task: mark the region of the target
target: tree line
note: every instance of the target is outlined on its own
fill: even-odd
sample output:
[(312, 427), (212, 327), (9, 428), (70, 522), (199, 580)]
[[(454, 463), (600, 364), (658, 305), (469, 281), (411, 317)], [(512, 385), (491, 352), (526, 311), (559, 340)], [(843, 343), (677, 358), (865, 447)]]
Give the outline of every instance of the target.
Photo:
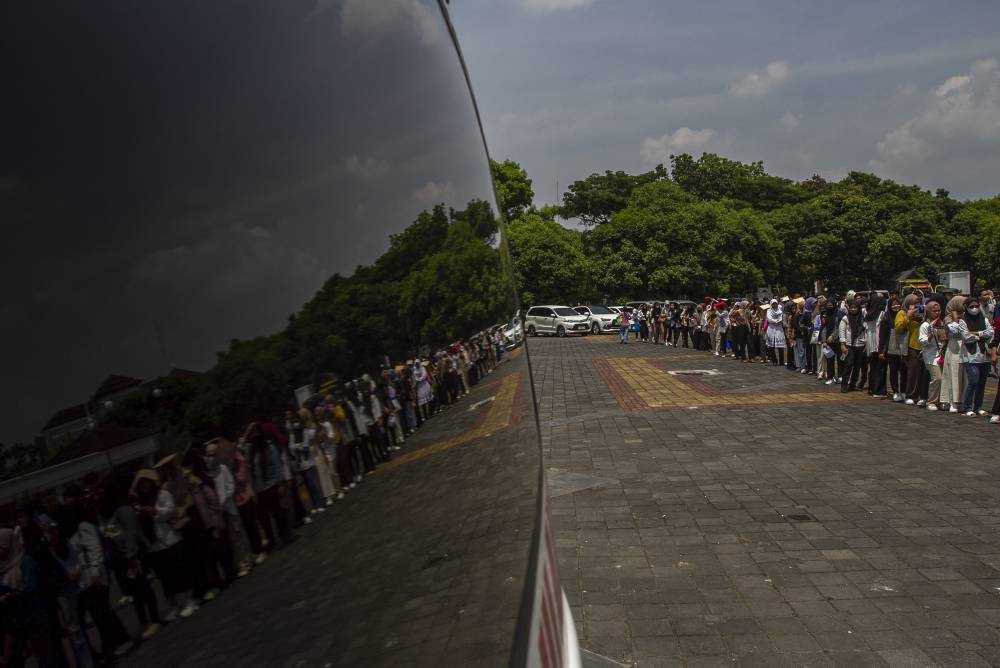
[[(512, 258), (523, 303), (613, 302), (654, 297), (699, 299), (705, 295), (748, 295), (757, 287), (771, 286), (783, 292), (811, 292), (815, 281), (822, 279), (831, 290), (889, 288), (897, 274), (912, 269), (933, 281), (943, 271), (971, 271), (975, 283), (996, 286), (1000, 281), (1000, 197), (961, 202), (943, 189), (932, 192), (882, 179), (871, 173), (853, 172), (835, 183), (817, 176), (798, 182), (768, 174), (760, 161), (748, 164), (707, 153), (696, 159), (687, 154), (670, 156), (670, 170), (661, 165), (641, 175), (609, 170), (572, 183), (558, 205), (538, 208), (522, 203), (506, 209)], [(508, 160), (496, 179), (519, 182), (499, 188), (497, 192), (531, 192), (531, 182), (524, 170)]]

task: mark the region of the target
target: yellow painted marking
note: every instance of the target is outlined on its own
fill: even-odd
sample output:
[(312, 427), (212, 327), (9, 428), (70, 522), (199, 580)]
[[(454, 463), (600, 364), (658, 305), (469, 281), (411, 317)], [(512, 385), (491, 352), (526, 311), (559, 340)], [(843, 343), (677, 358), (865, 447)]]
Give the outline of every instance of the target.
[(509, 426), (513, 412), (515, 399), (521, 376), (520, 372), (513, 372), (500, 381), (493, 401), (484, 419), (468, 431), (449, 438), (394, 457), (392, 460), (379, 466), (376, 472), (384, 472), (409, 462), (422, 459), (478, 439), (485, 438)]
[(850, 402), (859, 400), (858, 394), (843, 394), (838, 392), (766, 393), (734, 394), (720, 389), (721, 395), (710, 395), (702, 392), (642, 358), (607, 358), (607, 362), (635, 394), (652, 409), (695, 406), (734, 405), (764, 405), (798, 403), (833, 402)]

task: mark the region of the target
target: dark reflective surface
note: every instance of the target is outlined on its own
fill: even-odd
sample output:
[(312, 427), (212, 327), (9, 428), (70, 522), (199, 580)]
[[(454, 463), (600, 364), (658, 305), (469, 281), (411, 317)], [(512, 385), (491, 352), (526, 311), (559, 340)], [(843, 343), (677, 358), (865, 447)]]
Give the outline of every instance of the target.
[[(298, 577), (269, 578), (266, 592), (252, 577), (200, 615), (222, 615), (253, 640), (244, 659), (263, 662), (290, 655), (254, 600), (270, 609), (291, 606), (320, 581), (333, 598), (306, 599), (310, 617), (325, 625), (296, 625), (296, 642), (315, 659), (381, 662), (394, 652), (424, 650), (428, 656), (507, 656), (527, 560), (539, 465), (522, 351), (492, 325), (509, 322), (516, 311), (487, 164), (469, 95), (446, 25), (435, 1), (290, 0), (285, 2), (9, 3), (2, 22), (4, 105), (0, 106), (0, 219), (7, 253), (0, 267), (0, 347), (2, 362), (0, 440), (7, 455), (1, 501), (55, 494), (87, 473), (122, 477), (173, 452), (187, 462), (210, 438), (236, 442), (249, 424), (320, 402), (346, 381), (392, 368), (405, 378), (405, 362), (421, 357), (438, 373), (433, 403), (413, 409), (430, 417), (398, 450), (387, 450), (375, 474), (333, 506), (335, 517), (279, 557)], [(203, 618), (175, 636), (150, 642), (144, 662), (219, 661), (227, 633)], [(385, 624), (383, 605), (402, 606), (434, 590), (424, 614), (447, 626), (448, 633), (400, 619), (399, 643), (386, 646), (383, 637), (347, 646), (368, 625)], [(438, 352), (461, 340), (484, 359), (477, 374), (453, 347), (471, 393), (452, 383)], [(490, 628), (489, 637), (464, 644), (458, 608), (482, 604), (467, 599), (470, 585), (492, 601), (473, 628)], [(408, 573), (408, 587), (389, 587), (400, 568)], [(332, 624), (343, 632), (309, 643)], [(479, 576), (472, 585), (458, 577), (472, 568)], [(495, 371), (494, 341), (506, 349)]]

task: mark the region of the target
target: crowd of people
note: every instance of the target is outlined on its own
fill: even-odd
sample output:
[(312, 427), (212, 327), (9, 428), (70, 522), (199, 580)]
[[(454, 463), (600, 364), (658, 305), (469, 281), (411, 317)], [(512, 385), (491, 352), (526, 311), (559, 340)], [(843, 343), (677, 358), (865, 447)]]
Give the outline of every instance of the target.
[(730, 356), (748, 363), (767, 363), (804, 374), (811, 374), (827, 385), (839, 385), (842, 392), (864, 391), (876, 399), (884, 399), (934, 411), (942, 410), (970, 417), (987, 417), (992, 424), (1000, 424), (1000, 392), (989, 411), (983, 405), (988, 377), (997, 375), (1000, 316), (992, 290), (984, 289), (976, 295), (946, 295), (913, 290), (905, 294), (874, 291), (861, 293), (850, 290), (844, 297), (824, 295), (764, 300), (705, 298), (702, 303), (656, 302), (622, 310), (618, 341), (625, 345), (629, 340), (709, 351), (718, 356)]
[[(385, 364), (378, 374), (329, 385), (300, 404), (274, 408), (233, 434), (203, 434), (186, 451), (171, 454), (148, 468), (97, 475), (18, 504), (14, 526), (0, 529), (0, 617), (3, 639), (1, 665), (20, 665), (32, 654), (40, 666), (88, 666), (111, 663), (128, 652), (137, 641), (153, 638), (164, 624), (187, 618), (265, 560), (268, 554), (295, 541), (301, 530), (405, 446), (406, 438), (465, 394), (503, 360), (508, 341), (497, 327), (424, 358), (415, 358), (398, 365)], [(132, 605), (142, 631), (135, 638), (127, 632), (117, 610)], [(118, 590), (116, 606), (111, 603), (113, 587)], [(87, 633), (91, 621), (97, 634)]]

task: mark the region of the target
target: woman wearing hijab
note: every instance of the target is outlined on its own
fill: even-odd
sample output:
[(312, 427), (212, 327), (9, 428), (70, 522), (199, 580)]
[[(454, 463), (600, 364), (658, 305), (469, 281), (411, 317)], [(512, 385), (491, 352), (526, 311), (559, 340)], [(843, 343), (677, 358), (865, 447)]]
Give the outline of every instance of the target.
[(865, 350), (869, 366), (868, 387), (873, 398), (884, 399), (886, 395), (886, 354), (891, 328), (885, 308), (885, 299), (874, 293), (869, 303), (864, 315), (865, 336), (866, 342)]
[(773, 366), (785, 365), (785, 355), (786, 343), (784, 325), (784, 315), (777, 299), (772, 299), (768, 309), (765, 314), (764, 323), (766, 328), (765, 337), (765, 343)]
[(925, 306), (925, 315), (924, 322), (919, 326), (918, 341), (921, 347), (921, 354), (924, 365), (930, 377), (928, 388), (928, 395), (926, 401), (921, 399), (917, 402), (917, 406), (926, 406), (927, 410), (935, 411), (939, 410), (940, 390), (941, 383), (944, 346), (947, 340), (947, 333), (941, 315), (941, 307), (938, 301), (929, 301)]
[(966, 302), (965, 314), (958, 325), (963, 344), (961, 355), (962, 366), (965, 371), (966, 384), (962, 399), (962, 410), (966, 416), (971, 417), (977, 415), (984, 416), (989, 413), (982, 408), (984, 391), (991, 363), (991, 357), (988, 347), (994, 335), (994, 330), (983, 312), (979, 298), (971, 296)]
[(919, 332), (924, 319), (924, 310), (922, 304), (922, 299), (917, 293), (911, 293), (904, 298), (902, 306), (894, 321), (894, 329), (899, 336), (905, 336), (906, 344), (906, 355), (905, 360), (906, 368), (905, 405), (915, 405), (920, 400), (921, 382), (925, 371), (919, 338)]
[(947, 303), (946, 314), (944, 322), (948, 333), (948, 338), (944, 353), (944, 363), (942, 371), (942, 381), (941, 396), (942, 408), (948, 403), (950, 413), (958, 413), (962, 403), (964, 372), (962, 364), (962, 351), (964, 347), (960, 326), (965, 312), (965, 296), (955, 296)]
[(889, 327), (886, 342), (886, 360), (888, 364), (889, 378), (889, 384), (892, 391), (892, 401), (897, 402), (905, 401), (906, 375), (906, 367), (905, 360), (907, 348), (907, 335), (905, 331), (901, 333), (896, 330), (894, 324), (903, 307), (898, 297), (894, 296), (889, 299), (889, 306), (886, 316), (886, 323)]
[(840, 320), (838, 327), (838, 333), (840, 344), (840, 353), (843, 364), (841, 387), (841, 393), (857, 390), (857, 383), (864, 358), (866, 347), (865, 326), (862, 318), (860, 306), (856, 301), (852, 300), (848, 304), (848, 312)]
[(813, 360), (813, 370), (818, 380), (822, 381), (826, 380), (826, 359), (823, 353), (824, 349), (823, 326), (823, 316), (826, 305), (826, 300), (825, 296), (821, 296), (816, 299), (811, 312), (810, 319), (810, 338)]

